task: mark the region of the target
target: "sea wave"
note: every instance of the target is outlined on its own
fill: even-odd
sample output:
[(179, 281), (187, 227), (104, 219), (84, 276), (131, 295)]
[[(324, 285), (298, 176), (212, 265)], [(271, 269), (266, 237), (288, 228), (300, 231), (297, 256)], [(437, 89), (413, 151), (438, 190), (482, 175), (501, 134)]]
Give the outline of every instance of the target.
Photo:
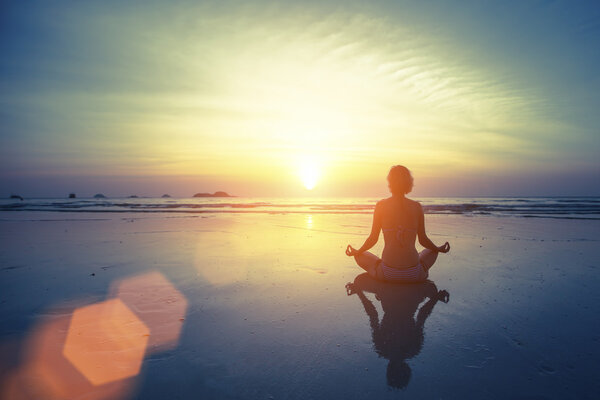
[[(0, 211), (26, 211), (138, 213), (308, 213), (371, 214), (378, 199), (368, 198), (279, 199), (275, 198), (237, 198), (125, 198), (103, 199), (0, 199)], [(422, 203), (425, 213), (430, 214), (463, 215), (473, 216), (478, 215), (558, 218), (600, 219), (600, 198), (585, 197), (507, 198), (455, 198), (431, 197), (415, 199)]]

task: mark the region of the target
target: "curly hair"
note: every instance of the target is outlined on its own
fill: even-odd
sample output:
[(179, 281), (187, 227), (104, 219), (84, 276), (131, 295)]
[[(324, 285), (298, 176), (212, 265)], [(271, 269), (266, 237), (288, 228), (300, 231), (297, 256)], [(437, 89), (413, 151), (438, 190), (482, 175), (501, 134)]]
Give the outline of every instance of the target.
[(396, 165), (391, 168), (387, 177), (392, 194), (407, 194), (411, 192), (413, 187), (413, 178), (409, 170), (404, 166), (400, 165)]

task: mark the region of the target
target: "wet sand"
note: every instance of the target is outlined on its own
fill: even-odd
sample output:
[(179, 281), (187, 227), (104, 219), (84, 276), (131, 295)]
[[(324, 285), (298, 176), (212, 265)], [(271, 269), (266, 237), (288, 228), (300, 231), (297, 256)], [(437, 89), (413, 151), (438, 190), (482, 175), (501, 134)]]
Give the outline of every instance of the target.
[[(370, 215), (300, 214), (230, 214), (187, 216), (148, 214), (2, 212), (0, 218), (0, 398), (280, 399), (387, 398), (593, 399), (600, 393), (600, 333), (597, 327), (600, 309), (598, 244), (600, 240), (599, 221), (505, 217), (426, 216), (427, 228), (434, 243), (451, 242), (452, 251), (440, 257), (430, 272), (430, 282), (418, 285), (390, 285), (368, 279), (344, 252), (346, 244), (360, 245), (370, 230)], [(380, 253), (383, 238), (373, 251)]]

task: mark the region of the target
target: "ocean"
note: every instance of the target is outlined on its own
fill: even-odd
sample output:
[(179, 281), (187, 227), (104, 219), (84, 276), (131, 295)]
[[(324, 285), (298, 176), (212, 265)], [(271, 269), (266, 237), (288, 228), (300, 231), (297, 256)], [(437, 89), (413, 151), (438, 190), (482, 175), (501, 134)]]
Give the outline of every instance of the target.
[[(379, 199), (373, 198), (268, 198), (246, 197), (211, 198), (140, 198), (88, 198), (66, 199), (50, 198), (4, 199), (0, 200), (0, 211), (42, 211), (65, 212), (126, 213), (267, 213), (275, 214), (298, 213), (321, 214), (370, 214)], [(514, 197), (494, 198), (425, 197), (413, 199), (420, 201), (426, 214), (460, 215), (475, 216), (483, 215), (509, 217), (582, 219), (600, 219), (600, 197)]]

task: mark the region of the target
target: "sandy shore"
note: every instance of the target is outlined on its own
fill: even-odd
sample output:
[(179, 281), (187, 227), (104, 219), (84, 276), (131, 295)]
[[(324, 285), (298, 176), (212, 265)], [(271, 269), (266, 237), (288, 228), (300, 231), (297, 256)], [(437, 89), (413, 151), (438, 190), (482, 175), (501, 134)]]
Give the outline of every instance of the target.
[[(268, 399), (395, 398), (592, 399), (600, 392), (600, 333), (597, 328), (600, 309), (598, 244), (600, 240), (600, 222), (594, 221), (497, 217), (427, 216), (427, 229), (435, 242), (450, 241), (452, 252), (440, 258), (430, 273), (430, 284), (394, 286), (369, 281), (343, 252), (347, 243), (360, 246), (370, 228), (370, 215), (238, 214), (187, 216), (136, 214), (3, 212), (0, 216), (0, 398), (13, 398)], [(374, 251), (381, 252), (382, 239)]]

